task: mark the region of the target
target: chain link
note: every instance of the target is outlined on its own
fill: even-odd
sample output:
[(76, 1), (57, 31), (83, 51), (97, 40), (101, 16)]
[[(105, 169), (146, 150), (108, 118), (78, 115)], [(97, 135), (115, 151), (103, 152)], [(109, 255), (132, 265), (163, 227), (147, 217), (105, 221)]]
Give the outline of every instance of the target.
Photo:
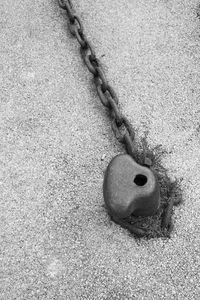
[(75, 22), (74, 21), (74, 18), (76, 15), (75, 11), (72, 4), (71, 0), (58, 0), (58, 3), (61, 8), (67, 11), (67, 14), (71, 23)]
[(96, 65), (97, 67), (100, 63), (98, 59), (97, 59), (93, 49), (92, 49), (90, 44), (88, 44), (88, 48), (85, 49), (81, 48), (80, 49), (81, 54), (84, 61), (89, 71), (95, 76), (97, 75)]
[(65, 9), (66, 9), (65, 1), (63, 0), (58, 0), (58, 5), (59, 3), (60, 8)]
[(80, 45), (80, 52), (83, 60), (88, 69), (94, 78), (94, 83), (96, 87), (97, 93), (102, 103), (105, 107), (109, 109), (112, 120), (111, 126), (114, 133), (116, 137), (120, 142), (124, 144), (129, 155), (134, 156), (133, 146), (133, 142), (135, 135), (132, 126), (126, 117), (122, 115), (119, 106), (119, 100), (115, 91), (108, 82), (103, 69), (100, 61), (96, 56), (95, 52), (91, 44), (87, 39), (84, 33), (84, 29), (82, 23), (80, 19), (77, 15), (75, 10), (72, 4), (71, 0), (58, 0), (59, 6), (66, 11), (69, 21), (69, 29), (71, 33), (77, 40)]

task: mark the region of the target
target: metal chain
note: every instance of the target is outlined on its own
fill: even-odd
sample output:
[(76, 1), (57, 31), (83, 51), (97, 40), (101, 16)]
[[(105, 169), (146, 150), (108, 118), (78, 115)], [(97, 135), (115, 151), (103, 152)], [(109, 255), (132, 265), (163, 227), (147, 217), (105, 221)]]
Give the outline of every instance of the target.
[[(134, 130), (129, 121), (120, 111), (119, 106), (119, 101), (116, 93), (112, 87), (108, 82), (101, 64), (100, 60), (96, 56), (95, 52), (91, 44), (85, 36), (83, 27), (82, 23), (80, 19), (77, 15), (75, 10), (72, 4), (71, 0), (58, 0), (59, 6), (64, 10), (65, 10), (68, 17), (69, 22), (68, 23), (70, 32), (77, 40), (80, 45), (80, 52), (83, 60), (89, 71), (93, 76), (93, 80), (96, 87), (97, 93), (103, 105), (108, 109), (109, 109), (112, 120), (112, 129), (116, 137), (119, 141), (125, 145), (128, 154), (135, 158), (133, 143), (135, 136)], [(173, 204), (172, 201), (168, 206), (164, 213), (162, 224), (165, 228), (169, 227)], [(132, 225), (125, 223), (121, 220), (117, 219), (115, 222), (128, 229), (136, 234), (140, 236), (144, 235), (144, 231)], [(145, 156), (143, 164), (148, 167), (151, 167), (152, 163), (151, 159)]]
[(135, 137), (134, 131), (129, 121), (126, 117), (121, 114), (119, 107), (119, 101), (116, 93), (112, 87), (108, 82), (106, 78), (105, 74), (100, 61), (96, 56), (95, 52), (92, 46), (86, 37), (84, 31), (82, 23), (80, 19), (77, 15), (75, 10), (72, 4), (71, 0), (58, 0), (59, 6), (66, 11), (68, 17), (69, 23), (68, 22), (70, 32), (77, 40), (80, 45), (80, 51), (82, 58), (90, 73), (93, 75), (94, 83), (96, 87), (97, 93), (102, 103), (105, 107), (109, 109), (112, 120), (112, 129), (116, 137), (119, 141), (125, 145), (127, 153), (133, 157), (134, 157), (133, 145), (134, 135)]

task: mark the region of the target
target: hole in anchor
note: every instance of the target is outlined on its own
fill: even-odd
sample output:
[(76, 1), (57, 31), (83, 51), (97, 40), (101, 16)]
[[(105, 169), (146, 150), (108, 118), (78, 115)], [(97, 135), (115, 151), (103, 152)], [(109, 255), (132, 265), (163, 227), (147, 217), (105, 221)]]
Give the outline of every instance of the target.
[(136, 176), (134, 180), (134, 183), (139, 186), (144, 186), (147, 182), (147, 177), (145, 175), (139, 174), (137, 175)]

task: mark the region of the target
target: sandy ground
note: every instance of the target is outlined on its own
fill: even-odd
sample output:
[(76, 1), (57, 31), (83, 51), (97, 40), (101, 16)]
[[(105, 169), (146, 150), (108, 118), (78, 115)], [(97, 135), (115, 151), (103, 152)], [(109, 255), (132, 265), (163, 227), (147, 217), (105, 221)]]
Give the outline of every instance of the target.
[(183, 178), (182, 184), (184, 204), (174, 212), (175, 227), (171, 239), (157, 239), (136, 241), (127, 231), (111, 222), (103, 206), (102, 187), (103, 174), (108, 163), (113, 156), (124, 151), (122, 147), (114, 138), (106, 111), (100, 102), (91, 83), (91, 77), (79, 56), (78, 45), (68, 32), (65, 19), (55, 0), (7, 0), (0, 3), (1, 40), (0, 47), (1, 88), (0, 125), (1, 134), (0, 153), (0, 216), (1, 220), (0, 263), (0, 299), (51, 299), (66, 300), (90, 299), (94, 300), (127, 299), (200, 299), (200, 222), (199, 218), (200, 204), (200, 125), (199, 121), (200, 111), (199, 97), (200, 93), (200, 24), (197, 0), (130, 0), (72, 1), (85, 26), (88, 38), (92, 41), (98, 56), (102, 60), (107, 76), (119, 95), (122, 111), (141, 134), (148, 128), (149, 142), (153, 147), (160, 143), (168, 152), (163, 161), (171, 178)]

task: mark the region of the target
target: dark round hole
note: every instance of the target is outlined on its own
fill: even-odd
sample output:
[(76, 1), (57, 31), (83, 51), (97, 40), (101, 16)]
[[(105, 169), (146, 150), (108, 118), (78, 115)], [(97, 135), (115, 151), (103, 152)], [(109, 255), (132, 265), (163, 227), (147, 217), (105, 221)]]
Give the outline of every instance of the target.
[(147, 182), (147, 177), (145, 175), (139, 174), (137, 175), (136, 176), (134, 180), (134, 183), (139, 186), (144, 186)]

